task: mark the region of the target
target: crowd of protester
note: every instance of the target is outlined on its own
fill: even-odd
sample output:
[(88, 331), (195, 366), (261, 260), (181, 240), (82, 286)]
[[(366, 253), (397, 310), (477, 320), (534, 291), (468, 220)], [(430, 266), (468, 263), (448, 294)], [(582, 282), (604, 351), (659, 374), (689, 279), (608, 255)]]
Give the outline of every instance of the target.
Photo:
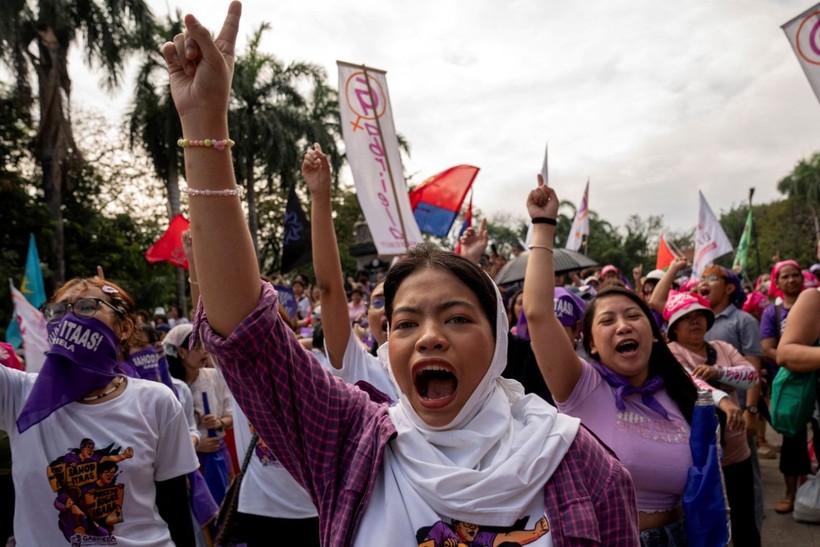
[[(300, 545), (369, 545), (389, 539), (398, 545), (705, 545), (686, 525), (683, 497), (692, 460), (689, 441), (697, 393), (707, 392), (720, 415), (721, 478), (734, 546), (760, 546), (763, 508), (759, 458), (779, 458), (785, 492), (774, 511), (791, 513), (799, 485), (818, 469), (813, 445), (820, 445), (820, 425), (815, 418), (777, 447), (765, 442), (772, 381), (782, 366), (798, 372), (820, 369), (820, 263), (807, 268), (792, 260), (777, 260), (770, 274), (747, 284), (736, 271), (712, 264), (697, 276), (684, 256), (648, 274), (636, 265), (629, 280), (616, 265), (555, 274), (553, 261), (558, 195), (540, 180), (522, 203), (534, 225), (529, 250), (516, 245), (507, 258), (489, 240), (485, 222), (463, 232), (456, 254), (426, 243), (412, 248), (385, 271), (343, 274), (333, 221), (330, 166), (318, 144), (303, 157), (302, 173), (310, 193), (314, 280), (303, 274), (270, 278), (260, 274), (234, 185), (229, 153), (195, 146), (185, 150), (193, 229), (184, 236), (194, 310), (188, 319), (175, 305), (142, 310), (123, 288), (99, 275), (66, 282), (43, 307), (52, 345), (40, 374), (27, 373), (14, 350), (0, 346), (1, 444), (12, 458), (11, 477), (0, 468), (4, 499), (15, 501), (0, 529), (0, 543), (13, 536), (18, 545), (215, 545), (217, 512), (244, 461), (234, 517), (249, 547), (296, 536)], [(239, 4), (233, 3), (217, 41), (192, 17), (185, 19), (188, 32), (162, 47), (185, 134), (224, 133)], [(493, 281), (509, 259), (527, 256), (526, 276), (520, 282), (499, 285)], [(290, 314), (278, 300), (275, 285), (292, 292), (296, 310)], [(212, 92), (205, 100), (191, 90), (198, 86)]]

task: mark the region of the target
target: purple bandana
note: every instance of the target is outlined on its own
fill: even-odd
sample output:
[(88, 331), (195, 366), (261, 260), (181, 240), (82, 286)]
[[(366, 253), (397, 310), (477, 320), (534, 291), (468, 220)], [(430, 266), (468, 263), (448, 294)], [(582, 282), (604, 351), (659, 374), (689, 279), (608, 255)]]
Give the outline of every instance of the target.
[(153, 347), (150, 346), (128, 356), (126, 363), (131, 365), (135, 372), (134, 377), (153, 381), (165, 384), (176, 393), (170, 374), (168, 364), (166, 358), (162, 355)]
[(635, 387), (625, 378), (595, 360), (591, 360), (590, 363), (599, 373), (608, 384), (615, 389), (616, 406), (621, 411), (625, 411), (624, 397), (638, 392), (641, 395), (642, 401), (645, 405), (655, 411), (666, 419), (670, 419), (667, 411), (653, 395), (664, 386), (664, 380), (659, 376), (654, 376), (647, 379), (641, 387)]
[(94, 318), (78, 318), (70, 311), (60, 322), (49, 326), (49, 340), (51, 345), (44, 363), (17, 421), (18, 432), (22, 433), (68, 403), (78, 400), (89, 392), (103, 388), (117, 375), (119, 358), (118, 354), (119, 342), (114, 332), (105, 324)]

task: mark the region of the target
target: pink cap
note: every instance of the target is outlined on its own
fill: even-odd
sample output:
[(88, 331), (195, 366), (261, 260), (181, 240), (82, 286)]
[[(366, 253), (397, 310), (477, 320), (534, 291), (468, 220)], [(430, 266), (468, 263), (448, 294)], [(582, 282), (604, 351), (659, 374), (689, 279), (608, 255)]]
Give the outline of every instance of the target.
[(613, 265), (610, 264), (603, 267), (601, 271), (601, 276), (603, 277), (607, 275), (609, 273), (615, 273), (616, 275), (620, 275), (620, 272), (618, 268)]
[(707, 330), (711, 327), (714, 322), (714, 314), (711, 309), (709, 301), (700, 295), (695, 293), (671, 290), (669, 294), (667, 301), (662, 314), (668, 325), (668, 331), (671, 337), (673, 326), (676, 322), (684, 316), (693, 311), (702, 310), (707, 318)]

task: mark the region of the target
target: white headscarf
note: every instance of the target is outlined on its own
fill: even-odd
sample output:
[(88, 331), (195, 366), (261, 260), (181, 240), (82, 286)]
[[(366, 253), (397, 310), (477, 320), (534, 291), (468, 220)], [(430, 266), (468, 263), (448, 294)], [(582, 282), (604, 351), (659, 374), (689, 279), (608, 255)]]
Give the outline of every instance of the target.
[[(559, 465), (577, 433), (581, 420), (560, 413), (537, 395), (525, 395), (520, 383), (502, 378), (501, 374), (506, 365), (508, 322), (500, 293), (496, 287), (497, 310), (495, 351), (487, 372), (454, 420), (446, 426), (434, 427), (428, 425), (417, 415), (405, 393), (401, 392), (399, 403), (390, 408), (390, 414), (399, 434), (392, 444), (392, 451), (399, 468), (425, 502), (439, 514), (467, 522), (478, 522), (485, 526), (510, 526), (537, 496), (543, 496), (545, 484)], [(387, 363), (392, 378), (386, 344), (379, 348), (380, 358)]]

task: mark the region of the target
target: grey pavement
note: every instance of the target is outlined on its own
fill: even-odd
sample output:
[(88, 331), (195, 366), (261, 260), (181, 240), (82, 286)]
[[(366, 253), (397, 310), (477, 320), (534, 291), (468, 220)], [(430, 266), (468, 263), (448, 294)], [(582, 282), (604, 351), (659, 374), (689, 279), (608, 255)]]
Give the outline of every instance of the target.
[[(820, 547), (820, 524), (808, 524), (796, 522), (790, 514), (779, 514), (774, 511), (774, 507), (783, 496), (785, 492), (785, 486), (778, 468), (779, 459), (761, 459), (760, 463), (764, 498), (764, 517), (762, 535), (762, 546), (767, 547), (798, 547)], [(767, 427), (767, 441), (773, 445), (781, 445), (781, 436)]]

